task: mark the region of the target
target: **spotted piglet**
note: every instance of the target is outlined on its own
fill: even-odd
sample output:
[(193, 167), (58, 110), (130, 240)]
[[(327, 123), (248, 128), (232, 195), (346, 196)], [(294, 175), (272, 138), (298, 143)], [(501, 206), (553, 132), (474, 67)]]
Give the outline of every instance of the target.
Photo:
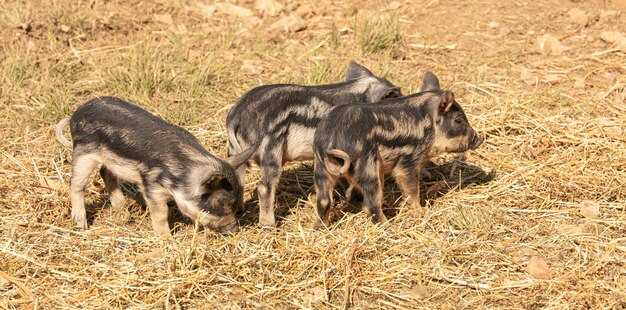
[[(314, 86), (289, 85), (285, 84), (259, 86), (245, 93), (236, 103), (228, 114), (226, 124), (228, 135), (228, 151), (230, 155), (238, 154), (253, 145), (259, 145), (257, 153), (251, 159), (261, 168), (261, 179), (257, 188), (260, 209), (259, 220), (260, 226), (275, 226), (274, 202), (276, 190), (281, 174), (282, 166), (288, 161), (313, 160), (312, 142), (316, 126), (330, 108), (348, 103), (361, 102), (376, 102), (386, 98), (401, 96), (400, 89), (385, 79), (375, 76), (367, 69), (354, 62), (350, 62), (344, 83)], [(241, 184), (245, 178), (245, 167), (238, 170)]]
[(349, 104), (336, 107), (330, 110), (320, 122), (314, 136), (314, 147), (315, 161), (314, 172), (317, 195), (317, 220), (314, 226), (318, 228), (329, 225), (328, 211), (333, 204), (333, 189), (338, 178), (345, 177), (363, 193), (364, 201), (363, 209), (377, 222), (385, 222), (386, 218), (382, 211), (383, 174), (391, 173), (411, 206), (415, 208), (420, 206), (418, 175), (424, 161), (444, 153), (462, 152), (479, 147), (484, 140), (469, 124), (465, 114), (461, 107), (455, 100), (452, 92), (440, 89), (438, 78), (428, 71), (419, 93), (371, 104)]
[[(121, 99), (112, 97), (100, 97), (84, 103), (70, 117), (59, 122), (56, 128), (57, 139), (66, 147), (73, 147), (72, 172), (70, 183), (71, 215), (77, 227), (87, 229), (87, 219), (84, 201), (84, 188), (92, 172), (99, 167), (114, 210), (123, 206), (123, 197), (119, 182), (135, 183), (149, 208), (155, 236), (171, 235), (168, 219), (168, 200), (173, 198), (182, 213), (204, 226), (222, 233), (235, 232), (239, 229), (235, 214), (237, 198), (244, 189), (234, 171), (247, 160), (256, 150), (252, 147), (224, 160), (207, 151), (191, 133)], [(69, 125), (73, 143), (63, 137), (62, 130)]]

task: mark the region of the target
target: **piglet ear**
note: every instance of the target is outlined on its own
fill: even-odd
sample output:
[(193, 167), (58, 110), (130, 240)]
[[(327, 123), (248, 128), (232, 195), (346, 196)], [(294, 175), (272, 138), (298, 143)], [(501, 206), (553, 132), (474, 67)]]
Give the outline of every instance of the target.
[(384, 95), (383, 99), (388, 98), (392, 98), (401, 97), (402, 95), (401, 89), (397, 87), (393, 87), (388, 89), (387, 90), (385, 96)]
[(224, 159), (225, 162), (230, 165), (233, 169), (237, 169), (238, 168), (250, 158), (255, 152), (257, 148), (257, 146), (253, 146), (244, 151), (243, 152)]
[(441, 96), (441, 100), (439, 109), (440, 113), (444, 113), (450, 110), (454, 102), (454, 94), (450, 91), (447, 90), (443, 92)]
[(345, 152), (341, 150), (337, 149), (331, 149), (326, 151), (326, 157), (324, 160), (325, 165), (331, 175), (335, 176), (339, 176), (345, 174), (348, 170), (350, 166), (351, 162), (349, 155)]
[(365, 77), (369, 77), (374, 76), (372, 72), (366, 68), (360, 65), (353, 60), (351, 60), (348, 66), (347, 72), (345, 77), (345, 81), (348, 81)]
[(218, 189), (232, 190), (232, 185), (228, 179), (222, 174), (218, 172), (212, 174), (204, 181), (202, 185), (204, 188), (204, 192), (208, 192), (217, 190)]
[(431, 72), (429, 70), (425, 75), (423, 79), (422, 85), (420, 91), (420, 92), (431, 91), (440, 90), (440, 86), (438, 78)]

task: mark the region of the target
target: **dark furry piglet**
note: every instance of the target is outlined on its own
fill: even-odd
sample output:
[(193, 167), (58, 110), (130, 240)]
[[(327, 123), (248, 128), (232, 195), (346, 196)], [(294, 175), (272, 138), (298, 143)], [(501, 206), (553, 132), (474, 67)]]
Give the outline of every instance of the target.
[[(312, 142), (315, 129), (320, 119), (331, 107), (354, 102), (376, 102), (386, 98), (401, 96), (401, 90), (385, 79), (375, 76), (367, 69), (351, 61), (344, 82), (335, 84), (314, 86), (288, 85), (269, 85), (257, 87), (244, 94), (228, 113), (226, 124), (228, 135), (228, 150), (230, 155), (237, 154), (253, 145), (259, 145), (258, 151), (252, 159), (261, 168), (261, 179), (257, 188), (260, 209), (259, 222), (260, 226), (275, 226), (274, 204), (276, 188), (280, 179), (282, 166), (286, 162), (300, 160), (313, 160)], [(245, 170), (242, 166), (238, 171), (241, 183), (245, 178)]]
[(255, 152), (254, 146), (228, 159), (223, 160), (206, 150), (191, 133), (121, 99), (112, 97), (99, 97), (80, 106), (71, 117), (60, 121), (56, 128), (57, 139), (68, 148), (72, 143), (63, 137), (62, 130), (69, 124), (73, 142), (72, 172), (70, 183), (71, 215), (77, 226), (87, 229), (87, 221), (84, 199), (84, 188), (92, 172), (101, 164), (100, 171), (114, 209), (121, 208), (124, 199), (120, 187), (120, 181), (136, 184), (142, 194), (150, 212), (155, 236), (170, 235), (167, 201), (173, 198), (181, 212), (202, 225), (223, 233), (235, 232), (239, 229), (234, 211), (243, 188), (234, 171)]
[(364, 194), (364, 210), (378, 222), (385, 222), (386, 218), (382, 211), (382, 184), (384, 174), (389, 172), (393, 175), (403, 194), (413, 208), (420, 206), (418, 175), (424, 161), (444, 153), (453, 152), (462, 152), (479, 147), (484, 140), (469, 124), (464, 112), (450, 91), (442, 91), (436, 76), (427, 71), (420, 93), (387, 100), (381, 103), (371, 104), (354, 104), (338, 106), (329, 111), (319, 124), (314, 136), (314, 146), (315, 160), (314, 173), (317, 196), (317, 212), (318, 218), (315, 226), (319, 228), (329, 224), (328, 211), (333, 204), (333, 189), (338, 178), (345, 177)]

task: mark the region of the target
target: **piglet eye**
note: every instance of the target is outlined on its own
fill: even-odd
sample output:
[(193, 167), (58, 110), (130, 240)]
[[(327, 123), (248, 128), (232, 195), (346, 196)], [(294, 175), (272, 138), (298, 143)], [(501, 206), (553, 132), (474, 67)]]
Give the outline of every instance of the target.
[(457, 124), (461, 124), (462, 123), (462, 119), (458, 118), (457, 118), (453, 121)]

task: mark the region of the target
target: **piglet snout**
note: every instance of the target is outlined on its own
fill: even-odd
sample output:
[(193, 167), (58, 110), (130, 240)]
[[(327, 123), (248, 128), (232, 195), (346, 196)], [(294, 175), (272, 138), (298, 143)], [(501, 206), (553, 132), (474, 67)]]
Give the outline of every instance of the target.
[(235, 233), (239, 232), (239, 226), (237, 222), (235, 221), (228, 225), (223, 227), (220, 231), (220, 233), (225, 234)]
[(470, 148), (473, 150), (478, 148), (484, 141), (484, 137), (480, 136), (475, 133), (474, 134), (472, 140), (470, 144)]

